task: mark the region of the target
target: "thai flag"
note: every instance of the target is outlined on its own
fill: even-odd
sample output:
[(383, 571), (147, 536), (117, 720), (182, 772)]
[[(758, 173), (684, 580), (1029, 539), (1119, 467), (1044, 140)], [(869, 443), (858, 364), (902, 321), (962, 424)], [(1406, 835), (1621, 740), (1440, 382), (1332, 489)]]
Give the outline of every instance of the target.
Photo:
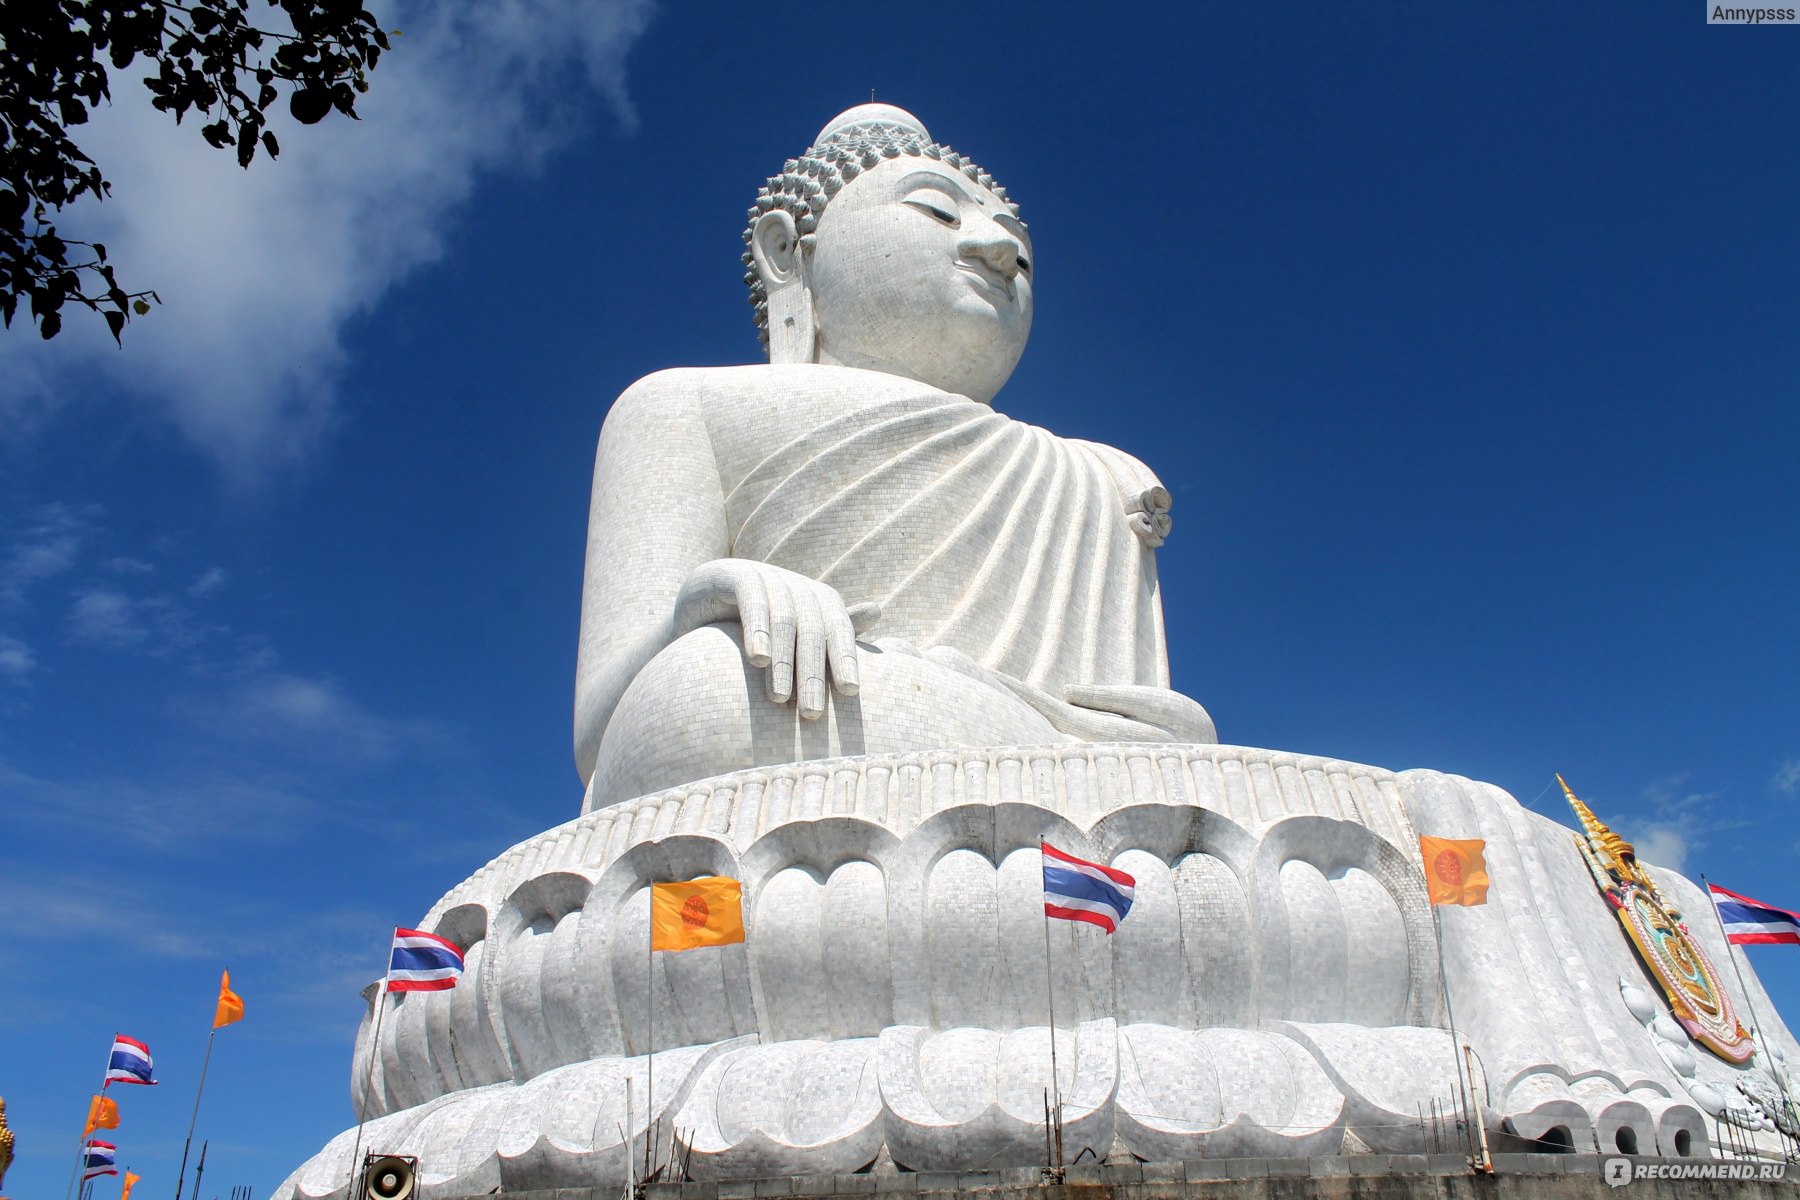
[(1128, 913), (1134, 901), (1135, 879), (1118, 869), (1080, 859), (1056, 849), (1047, 842), (1041, 842), (1045, 913), (1049, 917), (1095, 924), (1111, 934)]
[(456, 986), (464, 967), (463, 953), (455, 944), (437, 935), (415, 930), (395, 928), (386, 987), (389, 992), (445, 990)]
[(105, 1175), (117, 1175), (116, 1160), (116, 1145), (95, 1139), (85, 1143), (84, 1148), (82, 1181), (86, 1181)]
[(1800, 944), (1800, 914), (1761, 903), (1710, 883), (1709, 889), (1728, 941), (1734, 944)]
[(116, 1034), (104, 1080), (103, 1086), (116, 1082), (145, 1085), (153, 1085), (157, 1082), (153, 1077), (153, 1061), (147, 1045), (134, 1039)]

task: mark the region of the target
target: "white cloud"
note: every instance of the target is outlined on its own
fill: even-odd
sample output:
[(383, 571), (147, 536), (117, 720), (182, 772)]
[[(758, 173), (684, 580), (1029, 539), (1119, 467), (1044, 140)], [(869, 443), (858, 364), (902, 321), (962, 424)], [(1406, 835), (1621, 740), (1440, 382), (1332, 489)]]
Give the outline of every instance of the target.
[(1772, 788), (1790, 797), (1800, 795), (1800, 759), (1792, 759), (1785, 762), (1775, 775), (1771, 782)]
[(82, 546), (92, 531), (93, 521), (100, 511), (93, 506), (81, 507), (52, 503), (39, 508), (25, 520), (23, 530), (12, 538), (4, 558), (0, 560), (0, 606), (16, 607), (24, 603), (28, 591), (35, 585), (63, 574), (74, 566)]
[(94, 878), (92, 873), (55, 882), (27, 881), (13, 874), (0, 879), (0, 902), (9, 911), (31, 913), (31, 920), (18, 926), (17, 936), (73, 943), (83, 939), (129, 944), (135, 952), (145, 952), (159, 957), (198, 958), (217, 954), (216, 943), (197, 932), (182, 929), (166, 914), (158, 914), (156, 920), (146, 920), (146, 903), (142, 892), (113, 882)]
[[(130, 595), (114, 586), (92, 586), (76, 591), (66, 626), (71, 640), (105, 649), (137, 652), (156, 658), (177, 657), (211, 644), (212, 654), (198, 656), (186, 655), (187, 665), (201, 673), (217, 673), (222, 665), (216, 661), (223, 653), (228, 673), (234, 660), (240, 660), (260, 649), (256, 638), (232, 637), (229, 627), (207, 621), (184, 597), (173, 594)], [(190, 588), (187, 595), (203, 597), (208, 589), (198, 590)], [(218, 646), (220, 638), (228, 638), (229, 645)], [(209, 572), (200, 579), (203, 584), (213, 572)]]
[(16, 684), (25, 685), (37, 664), (31, 649), (26, 643), (0, 633), (0, 677)]
[(458, 209), (482, 174), (524, 169), (572, 132), (581, 95), (598, 93), (627, 129), (636, 123), (625, 86), (624, 58), (651, 15), (649, 0), (567, 3), (556, 0), (486, 0), (479, 4), (398, 4), (388, 11), (404, 32), (373, 73), (356, 122), (332, 118), (310, 129), (277, 120), (282, 156), (240, 171), (232, 155), (205, 146), (191, 117), (181, 128), (150, 108), (136, 78), (115, 80), (115, 104), (79, 130), (79, 141), (114, 183), (112, 200), (65, 213), (64, 230), (105, 241), (124, 284), (157, 289), (165, 305), (130, 326), (121, 352), (95, 321), (71, 319), (62, 336), (49, 344), (18, 331), (0, 342), (0, 428), (17, 424), (71, 375), (100, 369), (122, 386), (158, 399), (174, 424), (241, 485), (302, 454), (332, 425), (335, 381), (344, 359), (339, 335), (346, 321), (374, 305), (404, 275), (439, 256)]
[(1674, 825), (1653, 824), (1643, 828), (1633, 842), (1635, 850), (1640, 860), (1679, 873), (1684, 872), (1688, 848), (1687, 835)]
[(204, 571), (188, 589), (188, 595), (196, 599), (204, 597), (219, 589), (229, 580), (229, 572), (223, 568), (215, 566)]
[(1705, 849), (1709, 837), (1740, 826), (1745, 823), (1721, 815), (1715, 806), (1722, 793), (1696, 791), (1689, 786), (1689, 773), (1683, 772), (1654, 782), (1644, 789), (1643, 799), (1653, 814), (1647, 822), (1635, 817), (1622, 817), (1613, 822), (1616, 831), (1633, 843), (1640, 860), (1677, 872), (1683, 872), (1690, 853)]
[(77, 597), (69, 618), (69, 632), (76, 640), (110, 648), (123, 648), (138, 645), (147, 639), (148, 631), (136, 612), (136, 604), (121, 592), (98, 588), (83, 592)]
[(390, 718), (369, 710), (329, 679), (312, 679), (277, 671), (259, 672), (230, 691), (221, 704), (193, 710), (192, 716), (213, 733), (238, 739), (274, 743), (295, 750), (322, 753), (339, 761), (348, 758), (377, 762), (413, 752), (437, 753), (449, 745), (449, 737), (431, 721)]
[(51, 827), (112, 829), (116, 840), (163, 852), (203, 856), (226, 846), (281, 844), (321, 819), (321, 806), (273, 771), (251, 772), (192, 765), (175, 778), (157, 779), (133, 773), (50, 779), (29, 775), (0, 759), (0, 794), (6, 797), (8, 821)]

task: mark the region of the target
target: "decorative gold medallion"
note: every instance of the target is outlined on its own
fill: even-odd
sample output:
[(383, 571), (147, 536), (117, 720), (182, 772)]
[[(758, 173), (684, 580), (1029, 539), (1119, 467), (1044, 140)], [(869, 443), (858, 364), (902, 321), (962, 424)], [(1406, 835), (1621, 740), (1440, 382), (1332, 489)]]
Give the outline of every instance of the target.
[(1730, 1063), (1746, 1063), (1755, 1051), (1750, 1033), (1740, 1024), (1731, 1001), (1710, 959), (1690, 935), (1679, 911), (1667, 904), (1651, 878), (1637, 863), (1634, 848), (1597, 819), (1558, 775), (1557, 779), (1586, 833), (1575, 840), (1598, 886), (1644, 964), (1661, 987), (1676, 1020), (1694, 1040)]

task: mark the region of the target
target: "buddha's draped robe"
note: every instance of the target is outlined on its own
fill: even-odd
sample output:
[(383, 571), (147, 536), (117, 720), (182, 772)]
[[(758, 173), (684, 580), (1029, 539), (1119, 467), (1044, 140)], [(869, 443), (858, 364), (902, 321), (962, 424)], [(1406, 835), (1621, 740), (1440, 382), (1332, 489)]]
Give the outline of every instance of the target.
[(751, 471), (726, 500), (734, 556), (778, 565), (834, 586), (849, 605), (875, 600), (883, 607), (877, 635), (901, 638), (921, 648), (949, 645), (989, 668), (1058, 695), (1072, 683), (1168, 686), (1167, 660), (1153, 551), (1128, 520), (1130, 502), (1158, 484), (1144, 465), (1112, 448), (1062, 438), (967, 400), (936, 393), (879, 403), (827, 422), (788, 443)]

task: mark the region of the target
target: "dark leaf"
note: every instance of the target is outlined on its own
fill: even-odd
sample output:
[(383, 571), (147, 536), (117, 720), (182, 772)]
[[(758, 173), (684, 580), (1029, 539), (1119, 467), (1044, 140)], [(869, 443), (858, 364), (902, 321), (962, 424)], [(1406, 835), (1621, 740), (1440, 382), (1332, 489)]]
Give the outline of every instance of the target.
[(48, 340), (55, 337), (60, 331), (61, 327), (61, 316), (55, 312), (49, 312), (42, 317), (40, 323), (40, 332), (43, 339)]
[(279, 156), (279, 146), (275, 135), (271, 132), (265, 131), (262, 135), (262, 141), (265, 150), (272, 159)]
[(290, 98), (290, 114), (301, 124), (315, 124), (322, 120), (329, 113), (332, 106), (332, 95), (324, 88), (309, 88), (295, 91)]
[(115, 339), (115, 343), (122, 346), (121, 334), (126, 322), (126, 316), (123, 312), (107, 310), (103, 315)]
[(107, 257), (106, 249), (104, 244), (97, 242), (93, 244), (93, 249), (96, 257), (99, 262), (104, 263)]
[(240, 127), (237, 142), (237, 158), (240, 166), (247, 168), (254, 158), (257, 147), (256, 127), (250, 122), (246, 121)]

